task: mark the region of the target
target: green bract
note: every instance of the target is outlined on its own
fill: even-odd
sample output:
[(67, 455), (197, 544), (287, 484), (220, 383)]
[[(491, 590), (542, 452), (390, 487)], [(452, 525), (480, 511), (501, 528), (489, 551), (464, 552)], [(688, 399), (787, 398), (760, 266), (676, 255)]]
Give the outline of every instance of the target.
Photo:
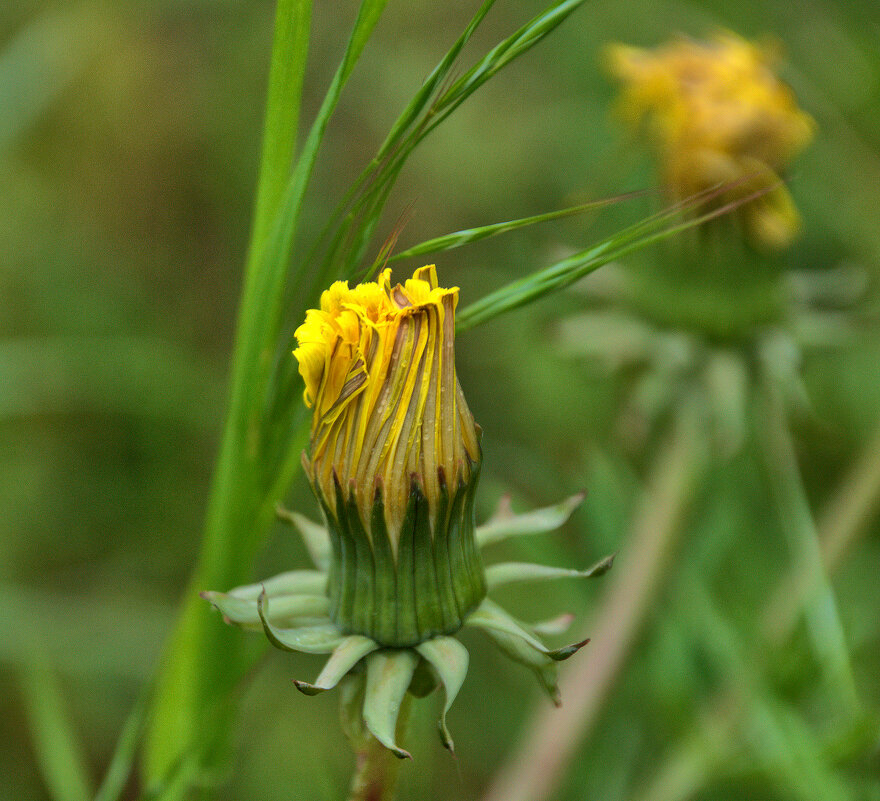
[[(427, 528), (412, 527), (413, 536), (400, 542), (396, 562), (350, 523), (358, 517), (338, 507), (337, 519), (350, 522), (323, 527), (296, 513), (280, 511), (279, 516), (298, 527), (317, 569), (290, 571), (256, 584), (235, 588), (227, 593), (206, 592), (202, 595), (222, 613), (226, 622), (248, 629), (261, 628), (273, 645), (284, 650), (330, 655), (315, 682), (295, 681), (297, 689), (310, 696), (344, 683), (351, 685), (342, 698), (349, 718), (356, 714), (375, 738), (401, 759), (411, 756), (394, 741), (398, 713), (406, 692), (422, 696), (439, 684), (444, 688), (445, 700), (439, 723), (442, 744), (452, 752), (453, 742), (446, 725), (446, 715), (465, 678), (468, 665), (468, 650), (452, 635), (464, 626), (483, 629), (506, 655), (532, 669), (556, 705), (559, 701), (555, 664), (575, 654), (588, 640), (551, 650), (541, 641), (541, 634), (562, 634), (572, 617), (531, 625), (516, 619), (487, 597), (486, 592), (513, 582), (600, 576), (610, 568), (614, 557), (607, 557), (584, 571), (524, 563), (499, 563), (483, 569), (480, 549), (513, 536), (547, 532), (564, 524), (584, 497), (581, 493), (556, 505), (517, 515), (504, 498), (493, 517), (482, 526), (473, 527), (473, 487), (467, 487), (449, 502), (450, 510), (460, 504), (458, 537), (469, 539), (470, 545), (446, 543), (441, 555)], [(411, 512), (417, 519), (424, 497), (415, 486), (410, 499)], [(449, 572), (449, 553), (454, 551), (464, 567)], [(382, 587), (394, 583), (396, 594), (384, 593)], [(402, 604), (401, 583), (406, 587), (407, 605)], [(436, 578), (445, 569), (443, 582)]]

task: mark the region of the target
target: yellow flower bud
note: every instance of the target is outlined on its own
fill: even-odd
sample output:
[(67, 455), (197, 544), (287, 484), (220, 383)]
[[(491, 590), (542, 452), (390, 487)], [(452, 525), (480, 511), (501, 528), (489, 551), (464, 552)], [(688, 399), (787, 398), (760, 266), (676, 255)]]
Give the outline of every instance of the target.
[[(391, 286), (389, 269), (375, 281), (351, 288), (339, 281), (322, 294), (320, 309), (309, 310), (304, 323), (295, 332), (299, 347), (294, 351), (305, 383), (305, 403), (314, 410), (306, 471), (326, 515), (339, 564), (331, 576), (331, 601), (336, 580), (335, 620), (346, 628), (377, 637), (387, 644), (398, 644), (459, 626), (462, 617), (486, 593), (478, 553), (469, 543), (473, 538), (472, 495), (481, 458), (478, 431), (458, 383), (454, 359), (454, 330), (458, 288), (439, 288), (433, 264), (419, 269), (402, 285)], [(382, 625), (387, 629), (377, 633), (373, 622), (384, 613), (379, 605), (412, 604), (410, 577), (400, 580), (401, 564), (412, 558), (447, 601), (453, 593), (458, 600), (440, 612), (417, 599), (423, 621)], [(456, 554), (445, 556), (450, 527), (455, 526)], [(353, 559), (361, 561), (356, 576), (346, 574)], [(375, 578), (386, 569), (398, 576), (394, 581)], [(357, 585), (348, 595), (346, 582)]]

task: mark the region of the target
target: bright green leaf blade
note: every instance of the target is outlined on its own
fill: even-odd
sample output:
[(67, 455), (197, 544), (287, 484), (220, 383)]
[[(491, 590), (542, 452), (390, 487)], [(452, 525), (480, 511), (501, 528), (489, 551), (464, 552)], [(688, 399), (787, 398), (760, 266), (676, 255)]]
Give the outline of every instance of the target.
[(510, 537), (544, 533), (557, 529), (567, 522), (576, 508), (580, 505), (585, 497), (585, 493), (578, 493), (555, 505), (520, 514), (514, 514), (511, 509), (509, 496), (502, 498), (494, 515), (485, 523), (476, 528), (476, 536), (478, 544), (481, 548), (504, 540)]
[(270, 623), (269, 600), (263, 594), (258, 601), (258, 610), (265, 634), (272, 644), (281, 650), (317, 654), (332, 653), (342, 642), (344, 637), (334, 625), (330, 624), (307, 626), (299, 628), (279, 628)]
[(278, 208), (279, 203), (290, 174), (298, 128), (300, 103), (311, 21), (311, 0), (279, 0), (276, 10), (273, 46), (269, 78), (261, 158), (251, 240), (253, 249), (259, 251)]
[(458, 641), (450, 637), (437, 637), (415, 646), (418, 653), (432, 665), (439, 676), (445, 691), (445, 701), (439, 724), (441, 738), (446, 749), (454, 753), (454, 744), (447, 727), (446, 716), (454, 701), (467, 675), (469, 660), (468, 650)]
[[(276, 496), (269, 497), (280, 474), (288, 481), (297, 464), (283, 453), (278, 465), (265, 459), (265, 409), (272, 392), (273, 354), (279, 342), (286, 279), (298, 286), (302, 275), (288, 276), (288, 265), (302, 201), (323, 134), (344, 85), (385, 4), (384, 0), (364, 0), (344, 57), (278, 203), (278, 209), (266, 230), (265, 243), (251, 243), (237, 326), (229, 406), (206, 521), (201, 558), (193, 582), (196, 588), (229, 586), (246, 578), (258, 546), (270, 527)], [(225, 703), (218, 712), (211, 709), (223, 700), (248, 667), (244, 644), (229, 637), (203, 609), (201, 600), (191, 592), (169, 645), (169, 656), (158, 687), (144, 763), (147, 782), (158, 782), (193, 751), (208, 730), (223, 738), (231, 723), (232, 707)], [(296, 53), (282, 52), (291, 46), (289, 38), (276, 36), (272, 59), (297, 59)], [(289, 426), (280, 424), (272, 429), (286, 438), (290, 449)]]
[(396, 727), (400, 708), (418, 662), (418, 656), (411, 650), (406, 650), (384, 650), (373, 653), (367, 659), (367, 680), (363, 711), (363, 718), (369, 730), (379, 741), (399, 758), (412, 758), (410, 753), (396, 745)]
[(296, 512), (289, 511), (279, 506), (275, 509), (278, 518), (295, 526), (299, 532), (312, 561), (319, 570), (327, 571), (329, 569), (331, 549), (329, 535), (325, 526), (315, 522)]
[(598, 200), (551, 212), (499, 223), (459, 231), (428, 240), (391, 256), (387, 261), (394, 262), (408, 258), (455, 249), (466, 245), (536, 224), (572, 216), (605, 207), (625, 199), (643, 194), (638, 191), (617, 197)]
[(92, 797), (91, 783), (87, 772), (85, 754), (68, 713), (63, 692), (56, 675), (41, 656), (36, 656), (33, 663), (19, 674), (19, 680), (26, 717), (41, 773), (51, 796), (56, 801), (89, 801)]
[(486, 578), (488, 587), (490, 591), (504, 585), (521, 582), (553, 580), (561, 578), (589, 578), (601, 576), (611, 568), (614, 558), (614, 554), (604, 558), (589, 568), (584, 570), (555, 567), (538, 564), (512, 562), (496, 564), (486, 567)]
[(236, 598), (256, 601), (264, 590), (268, 596), (274, 596), (298, 594), (323, 594), (326, 588), (327, 575), (321, 571), (313, 570), (296, 570), (285, 572), (257, 583), (241, 586), (230, 590), (227, 594)]
[(323, 691), (331, 689), (337, 685), (361, 659), (381, 647), (375, 641), (360, 635), (352, 635), (345, 638), (333, 653), (315, 682), (312, 684), (294, 679), (295, 686), (306, 695), (315, 695)]
[[(295, 594), (297, 595), (274, 595), (265, 613), (266, 618), (275, 625), (289, 624), (299, 618), (327, 617), (329, 612), (329, 598), (325, 595)], [(204, 592), (202, 597), (220, 611), (227, 622), (245, 627), (259, 626), (261, 622), (258, 600), (245, 599), (228, 594), (213, 592)]]

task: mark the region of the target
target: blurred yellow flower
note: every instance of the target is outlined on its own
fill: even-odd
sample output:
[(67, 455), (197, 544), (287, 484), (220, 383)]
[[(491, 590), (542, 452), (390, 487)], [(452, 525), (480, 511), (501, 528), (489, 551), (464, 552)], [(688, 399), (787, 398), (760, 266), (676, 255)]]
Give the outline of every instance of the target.
[(644, 126), (661, 159), (664, 184), (677, 199), (688, 197), (721, 184), (737, 184), (723, 197), (728, 201), (766, 188), (771, 191), (742, 208), (750, 233), (767, 246), (785, 246), (798, 231), (798, 214), (779, 176), (785, 167), (811, 140), (815, 122), (799, 108), (792, 91), (773, 74), (773, 53), (731, 33), (719, 33), (706, 43), (680, 38), (652, 50), (612, 44), (607, 51), (608, 69), (625, 84), (620, 104), (621, 115), (637, 130)]

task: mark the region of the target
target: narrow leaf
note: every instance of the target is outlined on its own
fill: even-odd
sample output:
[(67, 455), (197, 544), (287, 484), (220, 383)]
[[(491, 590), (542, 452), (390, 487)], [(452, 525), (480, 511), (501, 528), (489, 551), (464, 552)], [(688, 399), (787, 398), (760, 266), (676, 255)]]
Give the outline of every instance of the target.
[(412, 759), (411, 754), (396, 744), (396, 726), (401, 704), (411, 681), (419, 657), (411, 650), (381, 650), (367, 657), (367, 676), (366, 691), (363, 710), (363, 718), (371, 733), (400, 759)]
[(438, 637), (419, 644), (416, 648), (419, 654), (433, 666), (443, 683), (445, 694), (445, 702), (439, 723), (440, 734), (444, 745), (450, 752), (454, 753), (454, 744), (447, 727), (446, 716), (460, 689), (468, 671), (469, 656), (465, 647), (455, 639), (450, 637)]
[(450, 250), (475, 242), (536, 224), (572, 216), (601, 208), (629, 198), (641, 196), (645, 192), (634, 192), (623, 195), (589, 202), (564, 209), (509, 221), (459, 231), (425, 241), (390, 257), (388, 262), (394, 262), (413, 257)]
[(55, 673), (41, 655), (37, 655), (31, 665), (20, 673), (19, 680), (27, 722), (33, 742), (39, 767), (48, 790), (54, 801), (89, 801), (92, 796), (91, 784), (86, 767), (84, 750), (69, 715), (61, 686)]
[(509, 496), (502, 497), (495, 513), (488, 521), (476, 529), (477, 542), (481, 548), (504, 540), (510, 537), (544, 533), (557, 529), (567, 522), (573, 512), (583, 501), (586, 493), (580, 492), (553, 506), (546, 507), (521, 514), (514, 514), (511, 509)]
[(590, 247), (552, 265), (501, 287), (457, 313), (456, 331), (463, 331), (566, 287), (602, 266), (645, 247), (729, 213), (767, 193), (770, 189), (762, 189), (702, 214), (689, 215), (685, 212), (698, 210), (701, 205), (735, 184), (729, 184), (697, 195), (645, 219)]
[(270, 69), (260, 168), (251, 239), (253, 248), (257, 251), (261, 248), (271, 222), (274, 218), (291, 169), (298, 127), (301, 92), (307, 52), (311, 18), (311, 0), (278, 0), (275, 17), (274, 38)]

